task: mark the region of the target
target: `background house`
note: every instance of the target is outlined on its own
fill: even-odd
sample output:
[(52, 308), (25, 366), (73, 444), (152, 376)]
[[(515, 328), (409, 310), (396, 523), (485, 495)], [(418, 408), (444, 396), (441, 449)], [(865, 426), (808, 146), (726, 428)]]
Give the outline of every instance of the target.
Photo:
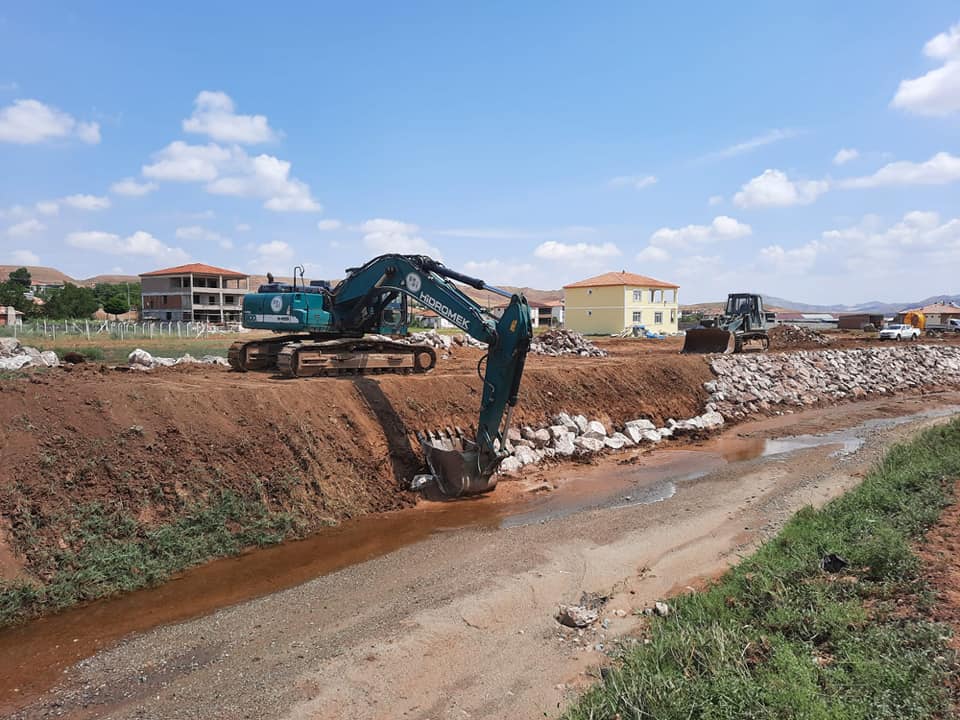
[(184, 265), (140, 274), (143, 320), (178, 321), (193, 321), (219, 324), (241, 321), (243, 296), (249, 291), (249, 277), (244, 273), (197, 263)]
[(679, 285), (624, 271), (607, 273), (564, 286), (564, 327), (586, 334), (616, 334), (627, 328), (642, 326), (651, 331), (663, 333), (678, 333), (679, 306), (678, 301)]
[(960, 319), (960, 307), (952, 303), (937, 302), (926, 306), (904, 310), (897, 315), (897, 322), (903, 322), (904, 315), (908, 312), (919, 312), (923, 313), (927, 324), (936, 325), (947, 324), (950, 319)]

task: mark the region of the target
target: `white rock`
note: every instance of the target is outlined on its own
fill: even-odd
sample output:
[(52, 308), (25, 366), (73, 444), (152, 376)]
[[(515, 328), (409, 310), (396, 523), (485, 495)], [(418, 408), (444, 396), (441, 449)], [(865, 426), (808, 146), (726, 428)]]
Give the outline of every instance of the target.
[(644, 430), (641, 434), (641, 438), (647, 442), (658, 443), (661, 441), (661, 436), (659, 432), (655, 430)]
[(588, 425), (588, 419), (583, 415), (575, 415), (572, 419), (577, 428), (577, 433), (580, 434), (584, 433), (587, 429)]
[(554, 449), (557, 455), (568, 457), (574, 455), (576, 448), (571, 434), (566, 437), (555, 442)]
[(501, 461), (499, 467), (499, 472), (505, 474), (515, 473), (520, 470), (521, 464), (517, 458), (510, 456), (508, 456)]
[(153, 367), (153, 358), (151, 354), (143, 349), (137, 348), (128, 355), (128, 364), (133, 365), (140, 365), (146, 367)]
[(611, 436), (604, 438), (603, 443), (608, 449), (615, 450), (622, 450), (626, 445), (626, 438), (621, 435), (620, 437)]
[(23, 354), (10, 357), (0, 357), (0, 370), (19, 370), (31, 363), (31, 359), (29, 355)]
[(599, 616), (598, 611), (581, 606), (572, 606), (560, 605), (557, 618), (560, 623), (569, 627), (581, 628), (586, 627), (596, 622)]
[(537, 463), (537, 457), (534, 450), (526, 446), (518, 446), (514, 452), (514, 456), (521, 466)]
[(17, 338), (3, 337), (0, 340), (0, 357), (11, 357), (20, 354), (18, 351), (21, 347), (21, 343)]
[(596, 420), (588, 422), (587, 427), (583, 434), (584, 438), (592, 438), (601, 440), (607, 436), (606, 430), (603, 424)]
[(583, 453), (592, 453), (601, 451), (605, 447), (603, 441), (594, 438), (578, 437), (573, 440), (574, 446)]
[(662, 440), (664, 439), (672, 437), (674, 433), (674, 429), (669, 427), (664, 427), (657, 430)]
[(40, 354), (40, 358), (43, 364), (48, 367), (57, 367), (61, 364), (57, 355), (54, 351), (45, 351)]
[(704, 429), (709, 430), (718, 428), (724, 426), (724, 418), (719, 412), (711, 411), (699, 416), (700, 425)]
[(534, 431), (532, 440), (537, 447), (540, 448), (546, 447), (550, 442), (552, 438), (551, 432), (546, 429), (539, 429)]
[(615, 432), (609, 437), (621, 440), (625, 443), (623, 444), (628, 447), (636, 444), (636, 442), (631, 439), (624, 434), (619, 432)]
[(643, 430), (635, 426), (631, 426), (627, 425), (624, 430), (624, 434), (634, 443), (637, 444), (643, 441)]
[(626, 422), (624, 427), (629, 428), (633, 427), (641, 431), (648, 430), (653, 430), (657, 428), (650, 420), (641, 418)]

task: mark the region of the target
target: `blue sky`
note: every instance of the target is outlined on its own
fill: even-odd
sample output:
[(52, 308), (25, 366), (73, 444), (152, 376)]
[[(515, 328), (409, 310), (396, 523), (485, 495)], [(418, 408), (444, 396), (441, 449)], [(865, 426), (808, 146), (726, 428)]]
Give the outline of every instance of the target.
[(623, 269), (679, 282), (682, 302), (709, 300), (748, 288), (804, 302), (905, 301), (960, 289), (960, 11), (955, 2), (804, 3), (788, 11), (776, 3), (409, 3), (291, 4), (268, 8), (232, 3), (54, 3), (37, 1), (0, 10), (0, 263), (48, 264), (79, 278), (106, 272), (136, 273), (189, 261), (284, 275), (299, 262), (315, 277), (339, 278), (343, 269), (385, 251), (424, 252), (489, 281), (549, 288), (608, 270)]

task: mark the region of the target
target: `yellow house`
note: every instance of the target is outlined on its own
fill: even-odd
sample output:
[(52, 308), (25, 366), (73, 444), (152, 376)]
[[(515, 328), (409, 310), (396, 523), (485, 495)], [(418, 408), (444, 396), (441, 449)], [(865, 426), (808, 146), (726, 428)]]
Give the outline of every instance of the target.
[(617, 334), (625, 329), (642, 325), (648, 330), (661, 333), (678, 333), (678, 285), (624, 271), (607, 273), (564, 286), (565, 296), (565, 327), (586, 334)]

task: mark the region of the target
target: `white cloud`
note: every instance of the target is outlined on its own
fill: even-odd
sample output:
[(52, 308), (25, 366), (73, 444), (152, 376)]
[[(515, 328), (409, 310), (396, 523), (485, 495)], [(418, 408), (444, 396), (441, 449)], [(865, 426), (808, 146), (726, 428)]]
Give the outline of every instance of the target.
[(144, 176), (158, 180), (181, 182), (208, 182), (217, 178), (221, 167), (229, 163), (236, 153), (214, 143), (203, 146), (199, 145), (191, 145), (182, 141), (175, 141), (153, 155), (154, 163), (141, 167)]
[(116, 234), (99, 231), (70, 232), (66, 238), (66, 243), (73, 247), (114, 255), (123, 255), (146, 256), (160, 262), (175, 264), (186, 262), (191, 256), (183, 249), (168, 246), (150, 234), (144, 231), (138, 231), (125, 238)]
[(343, 224), (340, 220), (334, 219), (326, 219), (318, 221), (317, 228), (321, 231), (330, 231), (340, 229)]
[(844, 256), (847, 269), (874, 275), (892, 275), (916, 266), (924, 272), (932, 271), (934, 266), (948, 269), (960, 262), (960, 217), (943, 222), (938, 213), (927, 211), (913, 211), (905, 214), (901, 220), (885, 228), (876, 216), (866, 216), (857, 226), (826, 231), (822, 235), (822, 241)]
[[(721, 215), (715, 217), (709, 225), (697, 225), (693, 224), (678, 228), (663, 227), (655, 231), (651, 236), (649, 242), (650, 246), (662, 249), (687, 249), (697, 245), (701, 245), (719, 241), (736, 239), (752, 235), (752, 227), (729, 216)], [(647, 259), (666, 260), (665, 251), (659, 253), (651, 251)]]
[(39, 265), (41, 259), (34, 252), (23, 249), (19, 249), (11, 252), (9, 256), (13, 263), (14, 264), (32, 266)]
[(283, 241), (275, 240), (270, 242), (262, 244), (256, 247), (256, 255), (249, 265), (253, 268), (265, 271), (285, 268), (289, 266), (294, 256), (294, 252), (290, 245)]
[(651, 175), (633, 175), (631, 176), (620, 176), (612, 178), (609, 182), (610, 187), (630, 187), (637, 190), (641, 190), (657, 183), (658, 177)]
[(868, 188), (901, 185), (940, 185), (960, 180), (960, 158), (953, 156), (946, 152), (940, 152), (924, 162), (918, 163), (903, 161), (889, 163), (872, 175), (840, 181), (839, 186), (845, 188)]
[(543, 229), (522, 229), (506, 227), (471, 227), (433, 230), (433, 234), (450, 237), (467, 238), (489, 240), (532, 240), (556, 237), (578, 238), (594, 234), (597, 229), (587, 226), (568, 226), (559, 228)]
[(533, 264), (513, 261), (507, 262), (496, 259), (490, 260), (476, 261), (472, 260), (464, 263), (462, 269), (465, 274), (483, 279), (494, 285), (498, 284), (520, 286), (530, 286), (537, 269)]
[(723, 196), (719, 195), (712, 195), (708, 200), (708, 205), (712, 207), (717, 206), (723, 204), (724, 200)]
[(613, 242), (595, 243), (564, 243), (550, 240), (542, 243), (535, 248), (534, 254), (537, 258), (564, 263), (578, 263), (586, 265), (595, 265), (609, 258), (618, 256), (622, 253)]
[(239, 223), (235, 225), (235, 232), (247, 232), (251, 230), (251, 226), (246, 223)]
[(215, 231), (196, 225), (177, 228), (174, 235), (179, 239), (185, 240), (217, 243), (222, 249), (232, 249), (234, 246), (232, 240)]
[(919, 77), (902, 81), (890, 105), (921, 115), (930, 116), (945, 116), (960, 110), (960, 23), (929, 40), (924, 47), (924, 54), (935, 61), (943, 61), (941, 66)]
[(34, 144), (53, 139), (75, 137), (88, 144), (95, 144), (100, 142), (99, 124), (90, 122), (79, 122), (67, 113), (34, 99), (15, 100), (11, 105), (0, 109), (0, 141), (19, 144)]
[(785, 128), (783, 129), (774, 129), (760, 135), (751, 138), (747, 140), (708, 154), (700, 158), (700, 160), (711, 160), (728, 158), (752, 151), (761, 147), (798, 136), (801, 132), (795, 129)]
[(319, 212), (323, 208), (311, 195), (308, 184), (290, 176), (291, 163), (266, 154), (250, 157), (239, 145), (228, 148), (212, 143), (205, 146), (190, 145), (181, 141), (175, 141), (154, 155), (152, 164), (145, 165), (142, 170), (145, 176), (156, 179), (183, 182), (204, 182), (206, 191), (212, 194), (242, 197), (255, 197), (265, 199), (264, 208), (280, 212), (296, 211), (307, 212)]
[(670, 259), (670, 253), (660, 247), (649, 245), (638, 253), (636, 256), (637, 261), (642, 263), (647, 262), (663, 262)]
[(110, 207), (111, 203), (108, 197), (85, 194), (77, 194), (65, 197), (60, 200), (63, 204), (75, 209), (93, 211), (105, 209)]
[(266, 116), (260, 115), (238, 115), (234, 113), (235, 107), (233, 100), (224, 92), (202, 91), (195, 97), (193, 114), (182, 122), (184, 132), (207, 135), (217, 141), (226, 143), (257, 144), (275, 140), (278, 136), (269, 126)]
[(781, 170), (767, 169), (760, 175), (747, 182), (733, 198), (735, 204), (741, 208), (762, 207), (780, 207), (809, 204), (829, 189), (828, 181), (792, 181)]
[(367, 248), (377, 253), (425, 254), (437, 259), (442, 258), (439, 248), (431, 245), (419, 234), (421, 229), (417, 225), (396, 220), (378, 218), (369, 220), (361, 224), (360, 229), (364, 234), (363, 241)]
[(761, 262), (780, 274), (802, 274), (807, 272), (814, 266), (819, 254), (827, 249), (823, 243), (815, 240), (804, 245), (794, 248), (786, 249), (778, 244), (761, 248), (760, 253)]
[(111, 192), (121, 195), (130, 196), (143, 196), (148, 194), (157, 190), (159, 186), (155, 183), (150, 182), (142, 183), (133, 178), (127, 177), (111, 185)]
[(20, 238), (29, 236), (46, 230), (46, 226), (41, 222), (35, 219), (29, 219), (12, 226), (7, 229), (7, 235), (14, 238)]
[(854, 148), (841, 148), (835, 155), (832, 161), (834, 165), (842, 165), (859, 157), (859, 151)]
[(43, 201), (36, 203), (35, 208), (40, 214), (54, 216), (59, 213), (59, 203), (55, 201)]

